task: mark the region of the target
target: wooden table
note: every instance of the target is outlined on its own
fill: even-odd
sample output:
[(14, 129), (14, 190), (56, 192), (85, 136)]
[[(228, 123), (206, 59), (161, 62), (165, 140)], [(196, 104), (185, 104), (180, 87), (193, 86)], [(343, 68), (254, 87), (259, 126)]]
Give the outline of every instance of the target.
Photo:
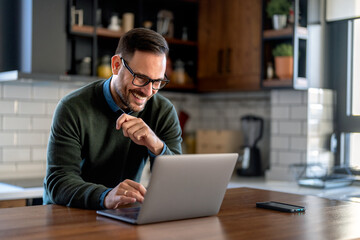
[[(217, 216), (137, 226), (99, 216), (92, 210), (86, 210), (71, 208), (55, 205), (0, 209), (0, 239), (141, 239), (207, 239), (330, 239), (347, 239), (360, 238), (360, 203), (336, 201), (312, 196), (305, 196), (247, 188), (228, 189), (220, 211)], [(255, 207), (256, 202), (269, 200), (280, 201), (305, 206), (307, 210), (303, 213), (284, 213), (271, 210), (261, 209)]]

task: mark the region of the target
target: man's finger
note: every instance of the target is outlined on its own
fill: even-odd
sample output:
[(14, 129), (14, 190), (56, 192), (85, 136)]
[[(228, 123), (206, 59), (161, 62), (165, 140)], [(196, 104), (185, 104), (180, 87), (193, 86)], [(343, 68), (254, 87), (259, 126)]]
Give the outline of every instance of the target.
[(145, 195), (147, 191), (145, 187), (141, 184), (131, 180), (128, 180), (128, 185), (137, 190), (143, 195), (141, 196), (145, 196)]
[(116, 129), (119, 130), (122, 126), (123, 123), (135, 118), (136, 117), (131, 116), (127, 114), (124, 113), (117, 119), (116, 124)]

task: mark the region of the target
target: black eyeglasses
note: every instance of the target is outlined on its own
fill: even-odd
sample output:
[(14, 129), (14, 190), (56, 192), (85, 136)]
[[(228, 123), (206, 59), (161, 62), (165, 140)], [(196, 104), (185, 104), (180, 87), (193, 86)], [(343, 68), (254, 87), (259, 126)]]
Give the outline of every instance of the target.
[(152, 84), (152, 89), (157, 90), (161, 89), (162, 88), (167, 84), (170, 82), (165, 73), (164, 79), (156, 79), (154, 80), (144, 75), (140, 74), (136, 74), (128, 65), (126, 61), (122, 58), (121, 57), (122, 62), (126, 69), (130, 72), (133, 77), (132, 84), (139, 87), (143, 87), (147, 85), (151, 82)]

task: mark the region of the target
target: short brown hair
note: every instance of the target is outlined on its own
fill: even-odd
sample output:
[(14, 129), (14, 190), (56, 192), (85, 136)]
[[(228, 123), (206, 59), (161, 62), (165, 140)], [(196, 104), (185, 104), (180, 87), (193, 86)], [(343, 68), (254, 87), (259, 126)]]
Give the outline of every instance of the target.
[(149, 52), (157, 54), (163, 54), (167, 55), (169, 51), (168, 45), (164, 37), (155, 31), (144, 28), (134, 28), (123, 35), (120, 39), (115, 54), (127, 58), (131, 59), (136, 50), (140, 51)]

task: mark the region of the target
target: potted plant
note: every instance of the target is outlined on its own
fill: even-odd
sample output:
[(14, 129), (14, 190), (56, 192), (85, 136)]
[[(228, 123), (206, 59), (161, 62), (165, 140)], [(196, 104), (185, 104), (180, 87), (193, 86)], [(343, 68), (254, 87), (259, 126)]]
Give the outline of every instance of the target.
[(289, 10), (291, 6), (290, 2), (287, 0), (271, 0), (267, 5), (266, 10), (269, 18), (272, 18), (273, 22), (273, 28), (277, 30), (281, 29), (286, 27), (287, 17), (288, 13), (289, 15)]
[(293, 73), (293, 46), (287, 43), (283, 43), (278, 45), (274, 48), (272, 52), (275, 59), (275, 72), (278, 77), (280, 80), (285, 79), (292, 79)]

